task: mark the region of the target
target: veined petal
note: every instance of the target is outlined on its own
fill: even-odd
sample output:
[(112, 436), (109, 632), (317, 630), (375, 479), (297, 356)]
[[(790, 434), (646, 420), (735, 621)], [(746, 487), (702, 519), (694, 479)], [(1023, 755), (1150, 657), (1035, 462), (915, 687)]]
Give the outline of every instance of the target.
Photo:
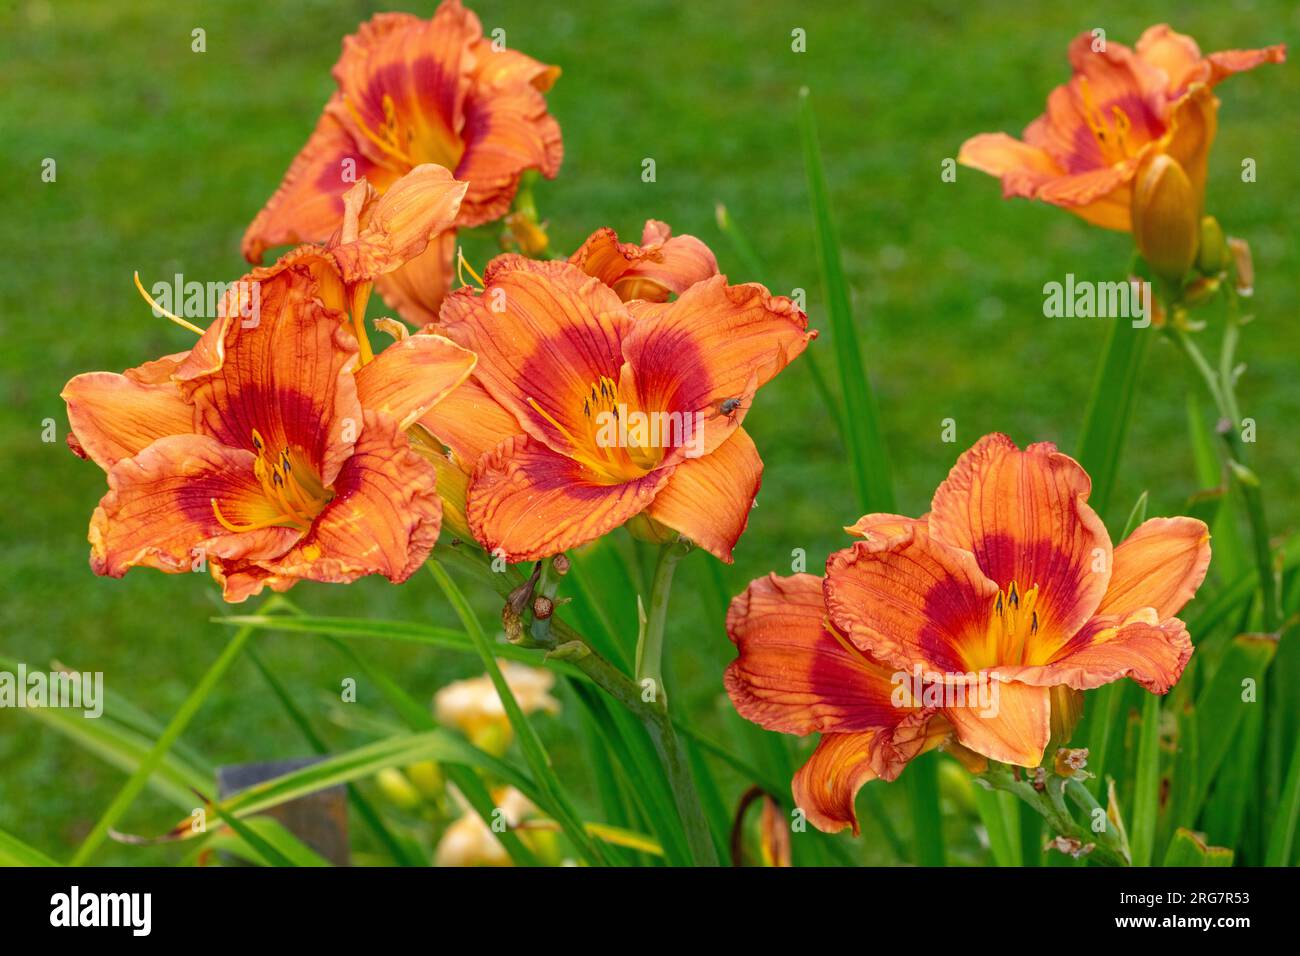
[(416, 167), (392, 184), (381, 196), (367, 183), (360, 183), (345, 195), (345, 216), (338, 240), (332, 242), (330, 248), (344, 281), (351, 283), (371, 280), (395, 270), (423, 253), (438, 236), (453, 226), (467, 183), (456, 181), (444, 167), (426, 164)]
[(1201, 520), (1188, 517), (1160, 518), (1148, 519), (1114, 549), (1112, 574), (1109, 586), (1097, 610), (1098, 615), (1126, 615), (1145, 607), (1153, 607), (1160, 619), (1174, 617), (1193, 596), (1206, 576), (1211, 556), (1208, 527)]
[[(675, 302), (658, 304), (638, 301), (628, 304), (635, 320), (623, 341), (623, 349), (642, 407), (705, 415), (705, 449), (717, 447), (739, 423), (754, 390), (772, 379), (801, 352), (818, 333), (807, 331), (807, 317), (786, 297), (774, 296), (759, 284), (729, 286), (721, 275), (692, 285)], [(729, 399), (740, 402), (732, 411), (723, 410)]]
[(816, 749), (807, 762), (795, 775), (792, 786), (795, 803), (819, 830), (832, 833), (851, 826), (856, 836), (860, 831), (854, 807), (855, 797), (863, 785), (873, 779), (894, 780), (910, 760), (921, 753), (940, 745), (951, 731), (942, 718), (915, 712), (892, 731), (869, 731), (861, 733), (835, 733), (823, 735)]
[(489, 551), (502, 553), (511, 562), (541, 559), (598, 538), (644, 510), (671, 475), (672, 467), (659, 468), (638, 479), (617, 484), (600, 483), (588, 469), (527, 436), (516, 436), (503, 441), (494, 451), (481, 457), (474, 470), (467, 498), (466, 517), (477, 540)]
[(193, 433), (194, 408), (182, 398), (177, 386), (169, 381), (159, 384), (142, 383), (129, 376), (106, 372), (93, 372), (76, 376), (67, 383), (61, 395), (66, 403), (71, 436), (88, 457), (106, 471), (120, 460), (134, 456), (160, 437)]
[(732, 550), (744, 530), (761, 483), (762, 462), (752, 440), (742, 428), (737, 428), (727, 440), (709, 454), (682, 459), (665, 485), (659, 491), (646, 512), (650, 517), (679, 532), (726, 563), (733, 563)]
[(1038, 767), (1050, 737), (1051, 712), (1050, 689), (1021, 683), (996, 681), (996, 704), (985, 708), (973, 705), (945, 708), (943, 713), (952, 725), (957, 739), (963, 746), (990, 759), (1026, 767)]
[(421, 416), (420, 423), (436, 438), (450, 449), (455, 460), (463, 470), (470, 473), (481, 456), (497, 447), (502, 441), (520, 433), (519, 424), (515, 417), (494, 399), (472, 375)]
[[(342, 194), (354, 183), (365, 178), (378, 188), (383, 188), (396, 177), (396, 173), (381, 167), (368, 157), (332, 109), (327, 107), (306, 144), (292, 162), (281, 184), (246, 230), (242, 242), (242, 253), (250, 263), (259, 264), (267, 248), (281, 245), (326, 241), (337, 228), (343, 216)], [(336, 99), (330, 103), (337, 109)]]
[(914, 708), (895, 706), (892, 671), (828, 630), (821, 580), (813, 575), (803, 574), (782, 578), (772, 574), (755, 580), (732, 601), (727, 616), (727, 632), (740, 654), (727, 668), (723, 683), (739, 715), (769, 730), (802, 735), (814, 732), (846, 733), (895, 727)]
[(402, 171), (420, 163), (433, 163), (454, 170), (463, 151), (464, 99), (469, 83), (469, 47), (482, 36), (478, 18), (455, 0), (442, 3), (430, 21), (406, 13), (378, 13), (343, 41), (343, 53), (333, 69), (341, 113), (349, 118), (359, 144), (374, 161)]
[(1006, 435), (988, 434), (962, 455), (934, 495), (929, 524), (931, 535), (949, 545), (973, 553), (984, 574), (1002, 590), (1014, 582), (1022, 593), (1037, 585), (1038, 637), (1044, 641), (1076, 633), (1095, 612), (1110, 581), (1112, 546), (1103, 522), (1087, 504), (1091, 479), (1073, 459), (1059, 452), (1049, 443), (1033, 444), (1021, 452)]
[(1160, 621), (1150, 607), (1121, 618), (1114, 615), (1096, 618), (1054, 655), (1050, 663), (1035, 667), (998, 669), (1010, 679), (1047, 688), (1063, 684), (1077, 690), (1088, 690), (1128, 676), (1153, 693), (1165, 694), (1177, 683), (1194, 649), (1184, 623), (1175, 617)]
[(119, 577), (134, 566), (153, 567), (170, 573), (189, 572), (197, 559), (271, 557), (285, 552), (299, 536), (299, 532), (283, 527), (268, 527), (241, 533), (230, 533), (217, 519), (211, 502), (218, 500), (227, 519), (240, 524), (265, 523), (279, 512), (267, 499), (253, 472), (254, 456), (246, 450), (227, 447), (207, 436), (189, 434), (160, 437), (134, 457), (120, 459), (108, 472), (109, 489), (94, 513), (89, 532), (92, 568), (97, 574)]
[(401, 429), (408, 427), (468, 378), (476, 362), (475, 355), (441, 335), (420, 333), (393, 343), (355, 373), (357, 396), (363, 408), (381, 411), (395, 419)]
[(475, 376), (499, 404), (512, 412), (524, 431), (557, 451), (578, 451), (592, 424), (583, 409), (593, 387), (601, 381), (618, 381), (623, 360), (620, 346), (629, 323), (626, 307), (609, 288), (564, 261), (541, 262), (503, 254), (489, 263), (482, 294), (460, 289), (446, 300), (441, 316), (443, 333), (480, 356)]
[(277, 577), (348, 583), (364, 575), (381, 574), (397, 584), (407, 579), (426, 560), (437, 539), (440, 527), (441, 509), (434, 466), (413, 452), (393, 417), (367, 409), (364, 415), (364, 427), (351, 456), (346, 460), (333, 485), (335, 495), (300, 542), (280, 559), (261, 563)]
[(502, 217), (509, 208), (523, 172), (535, 169), (548, 178), (555, 178), (564, 154), (559, 124), (548, 112), (543, 92), (560, 72), (512, 50), (494, 51), (492, 41), (479, 40), (471, 50), (478, 63), (465, 98), (464, 153), (456, 169), (457, 176), (471, 184), (462, 207), (461, 223), (470, 227)]
[[(315, 295), (316, 283), (307, 270), (293, 265), (259, 281), (260, 310), (255, 322), (235, 315), (213, 323), (177, 374), (184, 394), (196, 405), (198, 425), (224, 444), (255, 451), (253, 431), (275, 456), (283, 449), (301, 449), (324, 485), (329, 486), (350, 453), (362, 420), (351, 368), (357, 354), (356, 342), (339, 313), (324, 306)], [(220, 367), (209, 371), (199, 354), (219, 357)]]
[(717, 260), (705, 244), (693, 236), (672, 236), (670, 227), (665, 223), (651, 219), (645, 223), (641, 246), (619, 242), (616, 231), (604, 227), (591, 234), (568, 261), (613, 288), (622, 300), (642, 299), (657, 302), (666, 302), (670, 295), (679, 295), (691, 286), (718, 274)]
[(945, 674), (966, 673), (991, 663), (985, 639), (998, 587), (984, 576), (971, 554), (935, 540), (921, 523), (896, 534), (864, 540), (830, 556), (823, 590), (831, 623), (857, 646), (898, 669), (909, 671), (918, 663), (927, 671)]

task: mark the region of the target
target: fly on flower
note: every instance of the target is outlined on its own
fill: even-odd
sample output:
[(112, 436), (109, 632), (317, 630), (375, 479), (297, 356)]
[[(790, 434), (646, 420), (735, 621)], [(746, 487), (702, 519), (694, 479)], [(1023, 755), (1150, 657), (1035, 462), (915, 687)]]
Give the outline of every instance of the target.
[[(364, 177), (381, 194), (413, 168), (429, 162), (446, 168), (468, 185), (456, 222), (457, 227), (477, 226), (506, 214), (525, 170), (536, 170), (553, 179), (563, 155), (559, 125), (548, 113), (544, 96), (560, 72), (484, 36), (479, 19), (456, 0), (444, 0), (430, 21), (405, 13), (380, 13), (345, 40), (333, 73), (337, 86), (306, 145), (293, 161), (281, 185), (244, 233), (243, 250), (248, 261), (258, 263), (267, 247), (302, 242), (322, 242), (335, 232), (344, 215), (343, 194)], [(383, 299), (409, 321), (422, 325), (433, 321), (450, 282), (456, 232), (448, 230), (425, 253), (377, 282)]]
[[(984, 758), (1027, 767), (1040, 765), (1052, 731), (1055, 692), (1088, 690), (1128, 676), (1153, 693), (1165, 694), (1177, 682), (1193, 651), (1187, 629), (1175, 615), (1200, 587), (1210, 561), (1209, 534), (1202, 521), (1184, 517), (1149, 519), (1116, 547), (1087, 500), (1091, 481), (1075, 461), (1044, 442), (1020, 451), (1005, 435), (992, 434), (964, 453), (935, 494), (929, 514), (917, 519), (885, 514), (868, 515), (847, 530), (864, 540), (829, 557), (823, 581), (808, 575), (756, 580), (732, 605), (727, 628), (740, 653), (727, 672), (727, 690), (742, 716), (782, 733), (823, 733), (820, 746), (795, 780), (795, 798), (819, 828), (854, 826), (853, 795), (870, 778), (892, 779), (921, 750), (945, 744), (970, 765)], [(996, 681), (996, 707), (986, 707), (978, 688)], [(921, 694), (911, 678), (920, 673)]]

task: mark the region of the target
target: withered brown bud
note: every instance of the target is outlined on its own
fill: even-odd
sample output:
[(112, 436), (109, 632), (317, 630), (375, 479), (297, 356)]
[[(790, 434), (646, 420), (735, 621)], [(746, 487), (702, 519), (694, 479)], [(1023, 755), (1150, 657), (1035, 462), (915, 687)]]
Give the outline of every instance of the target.
[(567, 574), (571, 567), (571, 563), (567, 556), (562, 553), (554, 556), (552, 560), (552, 567), (556, 574), (560, 576)]
[(554, 604), (553, 600), (543, 595), (539, 595), (535, 597), (532, 605), (534, 617), (539, 620), (545, 620), (552, 616), (554, 609)]
[(1054, 772), (1059, 776), (1067, 778), (1077, 775), (1086, 768), (1089, 751), (1085, 748), (1059, 748), (1056, 753), (1053, 763)]

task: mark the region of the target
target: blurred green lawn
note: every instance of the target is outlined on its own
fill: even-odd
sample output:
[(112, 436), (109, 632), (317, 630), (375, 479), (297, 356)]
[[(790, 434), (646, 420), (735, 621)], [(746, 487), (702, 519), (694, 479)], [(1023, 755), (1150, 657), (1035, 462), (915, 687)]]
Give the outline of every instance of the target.
[[(1298, 40), (1300, 9), (1288, 2), (1180, 3), (1049, 3), (753, 3), (533, 3), (472, 2), (487, 28), (505, 27), (509, 44), (564, 69), (549, 102), (564, 131), (566, 157), (560, 178), (537, 191), (557, 249), (567, 251), (602, 224), (636, 239), (647, 216), (704, 238), (733, 280), (763, 279), (779, 292), (804, 287), (824, 364), (831, 367), (796, 124), (796, 90), (811, 87), (859, 325), (893, 460), (900, 510), (919, 514), (960, 450), (990, 430), (1074, 448), (1104, 331), (1098, 320), (1043, 318), (1041, 286), (1050, 280), (1119, 278), (1130, 243), (1047, 207), (1001, 200), (995, 181), (963, 168), (954, 184), (940, 182), (940, 165), (968, 135), (987, 130), (1020, 131), (1067, 72), (1064, 47), (1077, 32), (1103, 26), (1111, 39), (1131, 44), (1146, 25), (1167, 20), (1211, 50)], [(243, 272), (237, 241), (317, 119), (342, 37), (382, 5), (366, 2), (16, 0), (0, 5), (0, 250), (7, 265), (0, 282), (3, 457), (0, 655), (105, 672), (108, 687), (165, 721), (229, 637), (211, 618), (224, 610), (207, 578), (135, 572), (120, 582), (93, 577), (87, 565), (86, 524), (105, 482), (98, 468), (67, 453), (61, 385), (79, 371), (123, 368), (188, 345), (188, 333), (153, 317), (132, 289), (131, 277), (231, 280)], [(1258, 315), (1242, 346), (1244, 412), (1258, 420), (1257, 468), (1264, 477), (1275, 532), (1297, 525), (1300, 326), (1294, 321), (1300, 261), (1293, 225), (1297, 216), (1296, 69), (1271, 65), (1224, 83), (1208, 208), (1255, 249)], [(725, 580), (731, 593), (767, 570), (788, 571), (792, 548), (806, 548), (811, 571), (844, 540), (839, 528), (857, 517), (844, 454), (804, 367), (796, 365), (761, 394), (746, 421), (766, 461), (763, 493)], [(111, 799), (123, 777), (21, 712), (0, 711), (0, 827), (63, 859)], [(1111, 521), (1147, 488), (1154, 513), (1173, 513), (1194, 490), (1183, 403), (1189, 380), (1169, 346), (1150, 352)], [(720, 674), (732, 652), (706, 588), (708, 557), (696, 554), (683, 567), (670, 638), (679, 702), (720, 739), (729, 732)], [(217, 764), (300, 754), (306, 750), (249, 663), (239, 661), (185, 738)], [(430, 579), (421, 574), (400, 589), (375, 580), (344, 588), (303, 585), (292, 596), (311, 612), (450, 621)], [(265, 636), (258, 647), (317, 718), (350, 668), (310, 637)], [(470, 659), (406, 647), (365, 649), (422, 700), (448, 680), (477, 671)], [(724, 202), (759, 252), (768, 274), (747, 276), (714, 222), (714, 203)], [(569, 744), (569, 715), (540, 721), (563, 775), (590, 794), (581, 754)], [(122, 823), (126, 831), (160, 832), (177, 812), (147, 793)], [(107, 846), (97, 860), (116, 863), (172, 862), (181, 851)], [(863, 841), (848, 846), (864, 860), (885, 859), (871, 821)], [(958, 444), (940, 442), (941, 421), (956, 418)], [(903, 829), (901, 791), (881, 789)], [(1240, 161), (1257, 160), (1258, 182), (1240, 182)], [(807, 30), (807, 53), (790, 51), (792, 28)], [(41, 442), (43, 419), (58, 421), (58, 443)], [(57, 183), (40, 181), (43, 158), (57, 160)], [(643, 158), (656, 159), (657, 182), (640, 181)], [(191, 52), (193, 28), (206, 29), (206, 53)], [(354, 731), (332, 729), (337, 747), (360, 742)], [(470, 247), (480, 264), (492, 248), (485, 238)], [(402, 5), (427, 16), (434, 2)], [(363, 686), (361, 703), (382, 707)]]

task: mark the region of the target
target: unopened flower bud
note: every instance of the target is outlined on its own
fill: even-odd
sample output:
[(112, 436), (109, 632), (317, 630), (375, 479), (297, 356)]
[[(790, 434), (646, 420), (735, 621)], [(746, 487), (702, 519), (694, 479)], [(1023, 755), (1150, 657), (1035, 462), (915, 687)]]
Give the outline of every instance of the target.
[(1132, 201), (1132, 223), (1134, 239), (1140, 253), (1156, 275), (1175, 285), (1181, 285), (1182, 280), (1196, 259), (1200, 230), (1196, 196), (1188, 176), (1176, 160), (1165, 154), (1157, 154), (1145, 163), (1138, 173), (1134, 185)]
[(1198, 269), (1207, 276), (1215, 276), (1226, 269), (1230, 260), (1224, 233), (1216, 218), (1209, 215), (1202, 217), (1200, 231), (1200, 244), (1197, 260)]

